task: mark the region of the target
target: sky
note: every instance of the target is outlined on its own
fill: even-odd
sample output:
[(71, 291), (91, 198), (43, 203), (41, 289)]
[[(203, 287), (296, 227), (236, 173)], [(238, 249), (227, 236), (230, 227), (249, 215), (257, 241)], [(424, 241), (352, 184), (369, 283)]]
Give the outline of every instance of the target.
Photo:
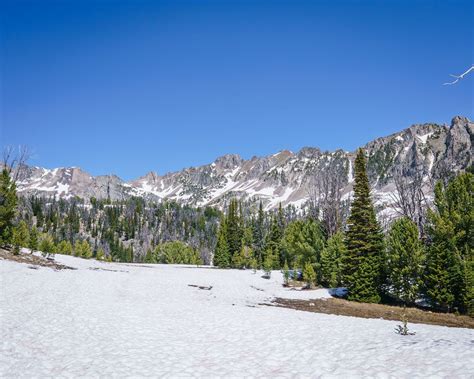
[(388, 135), (416, 123), (449, 123), (456, 114), (474, 118), (474, 73), (454, 86), (443, 86), (451, 74), (460, 74), (474, 63), (474, 7), (470, 1), (206, 1), (88, 1), (41, 1), (3, 0), (0, 6), (0, 87), (0, 141), (2, 146), (27, 146), (32, 153), (29, 164), (48, 168), (78, 166), (94, 175), (114, 173), (129, 181), (153, 170), (161, 174), (211, 162), (221, 155), (235, 153), (247, 158), (272, 154), (285, 149), (295, 152), (306, 145), (327, 150), (342, 149), (351, 151), (377, 137)]

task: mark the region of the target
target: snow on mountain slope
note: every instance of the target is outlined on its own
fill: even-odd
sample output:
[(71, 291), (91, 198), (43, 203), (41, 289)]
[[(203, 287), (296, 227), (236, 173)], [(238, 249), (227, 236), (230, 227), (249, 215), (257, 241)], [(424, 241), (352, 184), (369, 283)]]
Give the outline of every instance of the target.
[[(30, 167), (22, 174), (18, 186), (20, 193), (65, 198), (77, 196), (87, 199), (91, 197), (121, 199), (131, 196), (143, 196), (158, 200), (175, 200), (182, 203), (199, 206), (208, 205), (223, 206), (229, 198), (234, 197), (247, 200), (263, 200), (266, 209), (276, 208), (279, 204), (301, 206), (310, 198), (312, 191), (328, 177), (340, 177), (343, 185), (342, 196), (348, 197), (352, 189), (354, 153), (339, 150), (332, 152), (323, 152), (316, 148), (306, 147), (295, 153), (284, 151), (265, 157), (256, 157), (246, 160), (233, 154), (223, 156), (210, 164), (160, 176), (152, 172), (128, 183), (113, 175), (94, 177), (77, 168), (61, 168), (52, 170)], [(474, 163), (474, 124), (465, 118), (455, 117), (450, 126), (431, 124), (415, 125), (391, 136), (379, 138), (364, 146), (368, 153), (368, 172), (377, 204), (383, 209), (391, 201), (394, 188), (393, 175), (396, 170), (403, 169), (405, 175), (413, 175), (415, 171), (422, 171), (429, 193), (434, 180), (444, 177), (450, 173), (465, 169)]]
[[(271, 280), (265, 280), (247, 270), (224, 270), (178, 266), (107, 263), (57, 255), (57, 261), (78, 269), (56, 271), (43, 267), (33, 270), (27, 265), (9, 261), (0, 261), (1, 288), (0, 295), (0, 377), (187, 377), (394, 377), (403, 378), (426, 377), (446, 377), (467, 378), (472, 377), (474, 351), (473, 330), (414, 324), (411, 329), (417, 331), (415, 336), (400, 336), (393, 331), (398, 322), (310, 313), (259, 305), (274, 296), (328, 297), (326, 290), (298, 292), (281, 288), (281, 273), (273, 272)], [(189, 287), (188, 284), (211, 285), (210, 291)]]

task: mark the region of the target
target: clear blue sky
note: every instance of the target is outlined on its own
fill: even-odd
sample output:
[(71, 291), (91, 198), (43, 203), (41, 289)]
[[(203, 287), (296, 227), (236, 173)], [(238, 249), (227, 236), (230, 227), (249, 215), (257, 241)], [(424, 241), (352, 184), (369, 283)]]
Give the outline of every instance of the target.
[(256, 155), (267, 155), (283, 149), (298, 150), (304, 146), (352, 150), (374, 138), (392, 133), (415, 123), (428, 122), (449, 123), (454, 115), (474, 116), (474, 74), (452, 87), (441, 86), (450, 73), (461, 73), (474, 62), (474, 24), (473, 7), (469, 1), (193, 1), (29, 1), (1, 1), (1, 145), (27, 145), (35, 152), (29, 164), (48, 167), (79, 166), (93, 174), (115, 173), (128, 180), (152, 170), (163, 173), (210, 162), (224, 153), (237, 153), (246, 158)]

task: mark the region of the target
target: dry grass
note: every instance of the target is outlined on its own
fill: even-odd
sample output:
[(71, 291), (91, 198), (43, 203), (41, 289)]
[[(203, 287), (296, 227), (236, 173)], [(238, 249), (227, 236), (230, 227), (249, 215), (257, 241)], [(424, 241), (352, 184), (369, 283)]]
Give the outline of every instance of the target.
[[(403, 311), (402, 307), (379, 304), (358, 303), (336, 298), (332, 299), (295, 300), (276, 298), (273, 305), (299, 310), (311, 312), (368, 318), (379, 318), (387, 320), (401, 320)], [(474, 329), (474, 319), (468, 316), (442, 313), (433, 312), (414, 308), (406, 308), (406, 314), (409, 323), (416, 323), (438, 325), (452, 327), (458, 327)]]
[(55, 270), (68, 269), (74, 269), (74, 268), (54, 262), (42, 257), (27, 253), (21, 253), (17, 255), (13, 254), (10, 250), (0, 249), (0, 259), (13, 261), (21, 263), (29, 264), (32, 269), (36, 268), (39, 266), (47, 267), (51, 268)]

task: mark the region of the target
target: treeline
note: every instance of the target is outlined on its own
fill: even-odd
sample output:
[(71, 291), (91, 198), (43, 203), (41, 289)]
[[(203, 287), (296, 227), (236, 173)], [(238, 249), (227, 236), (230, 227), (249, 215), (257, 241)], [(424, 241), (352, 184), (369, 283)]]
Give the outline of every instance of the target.
[[(163, 262), (165, 255), (168, 263), (175, 262), (166, 254), (160, 254), (161, 251), (168, 251), (169, 242), (182, 241), (178, 246), (182, 248), (176, 259), (181, 263), (209, 263), (215, 244), (215, 237), (221, 212), (213, 208), (194, 208), (171, 202), (161, 203), (149, 202), (141, 198), (133, 198), (122, 201), (99, 200), (92, 197), (88, 203), (78, 197), (66, 200), (31, 196), (17, 198), (17, 219), (20, 220), (17, 229), (21, 230), (21, 244), (17, 237), (16, 245), (28, 247), (51, 253), (70, 254), (86, 258), (93, 257), (110, 261), (129, 262), (143, 262), (153, 256), (153, 261)], [(190, 259), (181, 261), (183, 256)], [(190, 248), (194, 254), (188, 254)], [(34, 236), (31, 240), (26, 235)]]
[[(17, 197), (15, 191), (11, 191), (14, 201), (10, 208), (15, 210), (9, 216), (17, 231), (14, 245), (26, 247), (48, 253), (63, 253), (85, 258), (92, 258), (121, 262), (136, 262), (202, 264), (211, 264), (217, 240), (217, 233), (219, 222), (223, 215), (218, 209), (211, 207), (191, 207), (172, 202), (155, 203), (138, 197), (120, 201), (101, 200), (92, 198), (87, 201), (81, 198), (61, 199), (32, 196), (26, 197)], [(284, 210), (285, 223), (297, 217), (296, 208), (290, 207)], [(245, 218), (252, 219), (253, 203), (241, 204)], [(271, 213), (262, 211), (262, 229), (267, 226)], [(12, 188), (14, 183), (10, 181)]]
[(348, 220), (331, 234), (321, 218), (306, 217), (289, 221), (281, 208), (277, 212), (266, 216), (261, 206), (256, 216), (245, 217), (241, 205), (235, 200), (231, 201), (226, 213), (221, 219), (213, 261), (214, 265), (225, 268), (259, 267), (267, 270), (284, 268), (285, 272), (290, 268), (303, 273), (308, 284), (316, 284), (333, 287), (342, 286), (347, 287), (349, 300), (364, 302), (397, 302), (410, 305), (422, 300), (441, 310), (472, 313), (474, 293), (474, 174), (463, 173), (453, 178), (445, 187), (441, 182), (436, 185), (433, 209), (429, 210), (422, 240), (417, 224), (405, 216), (393, 222), (389, 230), (384, 234), (377, 220), (371, 197), (364, 152), (359, 150), (355, 163), (355, 176), (354, 195)]

